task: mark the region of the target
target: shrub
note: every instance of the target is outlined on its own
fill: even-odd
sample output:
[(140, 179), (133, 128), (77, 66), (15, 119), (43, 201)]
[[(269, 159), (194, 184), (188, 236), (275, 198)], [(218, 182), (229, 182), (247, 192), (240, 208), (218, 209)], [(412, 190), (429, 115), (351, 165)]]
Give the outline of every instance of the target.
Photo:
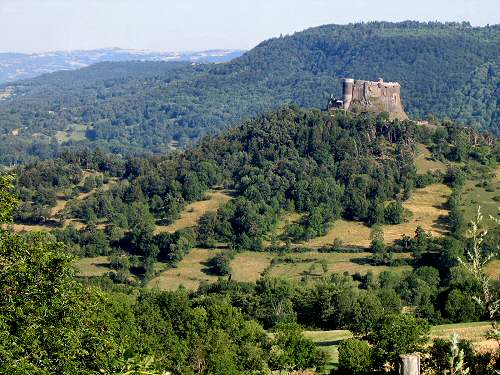
[(230, 274), (232, 271), (230, 265), (231, 260), (234, 259), (234, 252), (231, 251), (227, 252), (222, 252), (218, 254), (210, 260), (211, 271), (215, 274), (219, 276), (224, 276)]
[(351, 338), (341, 342), (338, 349), (339, 353), (339, 369), (341, 374), (363, 375), (372, 373), (372, 350), (368, 343), (359, 339)]

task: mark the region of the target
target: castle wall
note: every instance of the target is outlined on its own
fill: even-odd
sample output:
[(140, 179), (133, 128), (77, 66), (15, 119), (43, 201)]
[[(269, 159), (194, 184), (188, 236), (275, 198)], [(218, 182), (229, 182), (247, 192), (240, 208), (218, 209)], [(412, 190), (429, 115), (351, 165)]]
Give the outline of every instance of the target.
[[(344, 96), (344, 109), (354, 112), (367, 112), (377, 114), (384, 112), (388, 112), (391, 118), (403, 120), (408, 118), (405, 112), (401, 101), (400, 88), (399, 83), (378, 81), (378, 82), (359, 80), (346, 79), (343, 84)], [(347, 97), (351, 100), (346, 101)]]

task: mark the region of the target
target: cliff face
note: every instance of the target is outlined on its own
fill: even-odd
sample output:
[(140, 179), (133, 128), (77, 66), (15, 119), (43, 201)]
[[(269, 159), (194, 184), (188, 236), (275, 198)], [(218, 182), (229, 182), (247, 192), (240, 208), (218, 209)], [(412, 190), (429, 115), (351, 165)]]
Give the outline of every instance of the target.
[(400, 90), (400, 84), (393, 82), (383, 82), (383, 80), (376, 82), (360, 80), (345, 79), (343, 87), (344, 98), (343, 102), (345, 110), (355, 113), (361, 113), (368, 112), (376, 115), (382, 112), (388, 112), (391, 119), (398, 119), (402, 120), (409, 119), (404, 110), (401, 99)]

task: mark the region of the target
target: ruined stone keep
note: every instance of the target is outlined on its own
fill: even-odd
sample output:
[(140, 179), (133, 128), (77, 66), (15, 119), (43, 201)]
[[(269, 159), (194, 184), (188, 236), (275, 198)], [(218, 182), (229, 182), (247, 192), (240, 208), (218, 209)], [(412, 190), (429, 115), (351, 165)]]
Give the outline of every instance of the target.
[(335, 99), (331, 98), (328, 107), (329, 110), (342, 110), (360, 114), (363, 113), (368, 113), (376, 115), (385, 112), (389, 113), (390, 120), (395, 119), (403, 120), (408, 119), (402, 104), (400, 92), (400, 84), (396, 82), (384, 82), (381, 78), (378, 82), (361, 80), (355, 80), (351, 78), (345, 78), (342, 83), (343, 85), (343, 95), (342, 99)]

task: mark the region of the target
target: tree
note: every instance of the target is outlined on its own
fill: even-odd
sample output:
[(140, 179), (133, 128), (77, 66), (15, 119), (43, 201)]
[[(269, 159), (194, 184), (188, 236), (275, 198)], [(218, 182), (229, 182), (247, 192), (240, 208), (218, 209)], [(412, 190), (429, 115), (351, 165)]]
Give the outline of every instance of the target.
[(416, 318), (410, 315), (402, 314), (391, 314), (383, 317), (375, 326), (372, 333), (369, 336), (369, 340), (374, 346), (374, 360), (380, 368), (387, 362), (394, 364), (399, 360), (399, 356), (403, 354), (409, 354), (421, 350), (428, 340), (428, 335), (430, 331), (430, 327), (425, 320)]
[[(488, 317), (491, 323), (491, 327), (487, 337), (495, 339), (500, 348), (500, 332), (496, 320), (500, 311), (500, 301), (492, 289), (491, 279), (484, 268), (493, 256), (493, 254), (484, 255), (482, 249), (482, 244), (488, 231), (480, 229), (483, 217), (479, 206), (478, 208), (477, 215), (475, 219), (471, 221), (471, 227), (468, 232), (472, 240), (472, 247), (466, 251), (467, 260), (458, 257), (459, 261), (470, 274), (474, 277), (481, 287), (481, 296), (475, 296), (477, 303), (484, 307), (488, 313)], [(490, 218), (499, 225), (499, 220), (492, 217)]]
[[(64, 254), (62, 244), (54, 242), (42, 233), (23, 235), (16, 234), (9, 230), (0, 229), (0, 322), (0, 372), (7, 374), (37, 374), (60, 373), (82, 374), (103, 371), (111, 371), (115, 368), (120, 349), (112, 334), (107, 320), (105, 307), (107, 302), (103, 295), (94, 289), (84, 287), (75, 278), (75, 271), (71, 264), (72, 258)], [(0, 181), (0, 217), (3, 222), (9, 221), (16, 201), (9, 192), (13, 178), (1, 176)]]
[(370, 291), (365, 292), (360, 294), (356, 308), (354, 309), (350, 324), (348, 326), (353, 334), (367, 336), (374, 328), (384, 314), (384, 308), (381, 303), (380, 300), (374, 292)]
[(231, 269), (230, 264), (231, 261), (234, 257), (234, 253), (229, 251), (230, 252), (222, 252), (218, 254), (210, 260), (210, 264), (212, 272), (217, 275), (221, 276), (225, 276), (231, 273)]
[(0, 174), (0, 224), (6, 223), (12, 221), (12, 216), (14, 211), (18, 205), (18, 201), (15, 197), (11, 192), (13, 189), (13, 182), (16, 178), (12, 175), (4, 175)]
[(326, 363), (327, 359), (326, 353), (319, 349), (313, 341), (304, 337), (301, 327), (296, 323), (281, 323), (276, 326), (274, 336), (272, 343), (270, 364), (272, 369), (300, 370), (313, 369), (321, 370)]
[(338, 348), (339, 356), (339, 369), (341, 374), (351, 375), (367, 375), (373, 372), (372, 354), (372, 350), (369, 344), (365, 341), (354, 338), (350, 338), (341, 342)]
[(403, 222), (405, 218), (404, 217), (404, 208), (401, 202), (399, 201), (395, 201), (397, 202), (392, 202), (388, 204), (385, 208), (384, 213), (384, 219), (385, 223), (390, 224), (399, 224)]

